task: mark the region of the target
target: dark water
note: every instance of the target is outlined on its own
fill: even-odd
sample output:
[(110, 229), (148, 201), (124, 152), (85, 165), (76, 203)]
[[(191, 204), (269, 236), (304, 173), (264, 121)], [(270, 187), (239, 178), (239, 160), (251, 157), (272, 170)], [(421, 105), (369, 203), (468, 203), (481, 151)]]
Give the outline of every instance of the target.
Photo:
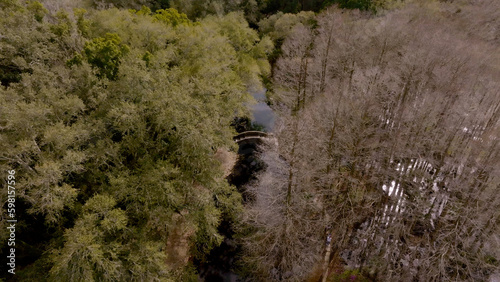
[[(219, 227), (219, 231), (225, 238), (220, 246), (213, 249), (208, 256), (205, 262), (195, 262), (199, 273), (199, 281), (220, 282), (228, 282), (245, 281), (237, 274), (238, 270), (237, 259), (241, 254), (241, 246), (236, 238), (234, 238), (235, 233), (234, 222), (224, 219)], [(265, 168), (265, 164), (259, 159), (260, 145), (261, 141), (257, 139), (250, 139), (239, 143), (238, 158), (231, 174), (227, 178), (229, 183), (237, 187), (238, 191), (242, 194), (243, 204), (252, 201), (252, 196), (245, 191), (245, 185), (255, 179), (255, 174)]]
[[(204, 262), (195, 262), (199, 273), (199, 281), (216, 282), (234, 282), (243, 280), (237, 273), (237, 258), (241, 253), (241, 247), (238, 242), (234, 237), (234, 223), (228, 220), (223, 220), (218, 230), (225, 238), (221, 245), (212, 250)], [(255, 174), (264, 168), (265, 164), (258, 158), (260, 140), (252, 140), (250, 141), (244, 141), (239, 144), (238, 159), (234, 167), (232, 172), (227, 179), (229, 183), (237, 187), (238, 191), (242, 194), (244, 203), (252, 200), (250, 195), (247, 194), (244, 188), (246, 184), (255, 179)], [(252, 107), (253, 118), (252, 122), (263, 126), (265, 131), (269, 132), (273, 130), (275, 120), (275, 116), (272, 110), (266, 103), (265, 89), (264, 91), (252, 94), (257, 101)]]
[(242, 281), (240, 277), (235, 272), (236, 267), (235, 264), (237, 255), (241, 252), (241, 249), (237, 242), (233, 237), (234, 232), (232, 224), (230, 221), (224, 220), (219, 227), (219, 231), (225, 238), (221, 245), (212, 250), (204, 262), (196, 262), (199, 275), (199, 281), (216, 282), (231, 282)]

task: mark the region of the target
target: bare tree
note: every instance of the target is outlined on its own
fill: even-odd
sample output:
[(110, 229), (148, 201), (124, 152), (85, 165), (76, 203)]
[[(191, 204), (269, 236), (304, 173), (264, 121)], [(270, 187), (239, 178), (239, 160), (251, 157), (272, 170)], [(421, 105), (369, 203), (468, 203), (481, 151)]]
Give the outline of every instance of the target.
[[(498, 266), (497, 239), (500, 197), (494, 193), (498, 188), (499, 146), (498, 58), (489, 51), (498, 49), (482, 39), (463, 32), (453, 19), (434, 14), (427, 6), (410, 5), (376, 18), (331, 9), (319, 16), (314, 42), (304, 29), (297, 28), (283, 45), (283, 55), (278, 62), (274, 74), (278, 98), (284, 106), (280, 113), (282, 127), (279, 132), (280, 152), (287, 162), (281, 181), (286, 220), (281, 226), (285, 230), (298, 222), (317, 231), (307, 233), (319, 239), (312, 249), (319, 251), (315, 259), (324, 279), (329, 275), (330, 263), (342, 257), (347, 264), (381, 280), (406, 280), (417, 279), (427, 281), (485, 279)], [(281, 251), (278, 256), (281, 261), (297, 259), (291, 252)], [(315, 205), (309, 206), (297, 196), (309, 193)], [(300, 250), (295, 241), (286, 241), (290, 249)], [(444, 4), (440, 9), (449, 10), (452, 4)]]
[(285, 118), (279, 120), (275, 130), (280, 143), (278, 151), (267, 149), (261, 157), (268, 167), (259, 177), (259, 181), (247, 188), (253, 195), (254, 201), (248, 204), (244, 220), (252, 229), (244, 244), (246, 251), (245, 260), (254, 266), (254, 271), (267, 280), (280, 281), (303, 281), (318, 261), (322, 239), (322, 234), (318, 232), (320, 209), (314, 200), (307, 176), (308, 172), (307, 168), (308, 148), (312, 144), (307, 135), (307, 128), (311, 125), (307, 118), (305, 109), (312, 98), (308, 84), (310, 79), (308, 67), (312, 40), (311, 30), (299, 24), (294, 28), (294, 32), (283, 48), (283, 56), (277, 63), (277, 75), (273, 78), (277, 81), (280, 105), (279, 110)]

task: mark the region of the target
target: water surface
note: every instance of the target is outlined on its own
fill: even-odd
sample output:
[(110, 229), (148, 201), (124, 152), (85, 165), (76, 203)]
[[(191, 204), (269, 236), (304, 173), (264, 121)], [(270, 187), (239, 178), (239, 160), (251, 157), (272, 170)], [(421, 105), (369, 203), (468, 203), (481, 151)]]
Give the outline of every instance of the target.
[(251, 93), (254, 98), (257, 102), (255, 105), (253, 105), (251, 110), (253, 115), (253, 122), (264, 126), (266, 132), (271, 132), (273, 129), (275, 120), (275, 116), (273, 110), (267, 105), (266, 100), (266, 89), (262, 89), (264, 90), (260, 92)]

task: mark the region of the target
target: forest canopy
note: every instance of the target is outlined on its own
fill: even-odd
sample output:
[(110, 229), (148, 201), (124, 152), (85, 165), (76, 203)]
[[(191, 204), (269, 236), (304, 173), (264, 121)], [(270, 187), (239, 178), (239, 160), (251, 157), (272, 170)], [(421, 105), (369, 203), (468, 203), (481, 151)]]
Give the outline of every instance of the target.
[[(234, 116), (247, 113), (244, 103), (250, 100), (248, 89), (261, 89), (260, 77), (268, 74), (270, 69), (266, 56), (272, 49), (272, 42), (248, 27), (242, 13), (231, 13), (222, 17), (211, 16), (195, 22), (173, 9), (157, 10), (82, 9), (50, 11), (38, 2), (2, 1), (0, 14), (2, 86), (0, 90), (1, 171), (16, 169), (18, 217), (23, 219), (17, 230), (19, 246), (19, 278), (31, 280), (47, 272), (43, 278), (51, 280), (67, 279), (72, 281), (163, 280), (179, 281), (183, 275), (194, 275), (185, 256), (172, 265), (164, 262), (176, 253), (164, 243), (171, 240), (181, 241), (188, 254), (201, 258), (222, 240), (217, 228), (223, 216), (232, 217), (241, 209), (240, 196), (223, 178), (221, 164), (213, 157), (219, 148), (232, 148), (234, 130), (229, 126)], [(9, 235), (2, 231), (2, 241)], [(39, 233), (41, 237), (32, 237), (33, 232)], [(2, 194), (2, 201), (6, 201), (6, 194)]]
[[(197, 281), (203, 277), (198, 265), (212, 263), (209, 256), (230, 238), (238, 250), (232, 271), (250, 281), (485, 281), (500, 274), (500, 170), (500, 4), (494, 0), (316, 0), (312, 1), (256, 0), (112, 0), (44, 1), (0, 0), (0, 172), (15, 176), (16, 259), (15, 276), (6, 276), (8, 264), (0, 265), (1, 277), (22, 281)], [(248, 184), (238, 188), (227, 181), (233, 164), (228, 156), (238, 154), (235, 139), (239, 119), (251, 124), (252, 94), (266, 92), (266, 102), (277, 116), (272, 145), (263, 145), (257, 153), (262, 168)], [(13, 198), (5, 190), (0, 195), (2, 203), (0, 226), (1, 256), (9, 254), (9, 205)]]

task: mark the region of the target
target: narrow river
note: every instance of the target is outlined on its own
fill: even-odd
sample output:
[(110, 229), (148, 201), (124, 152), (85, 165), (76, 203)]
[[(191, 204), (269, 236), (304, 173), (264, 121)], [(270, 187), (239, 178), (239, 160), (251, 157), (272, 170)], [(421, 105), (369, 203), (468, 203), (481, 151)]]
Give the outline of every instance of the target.
[[(219, 227), (219, 231), (225, 238), (221, 245), (213, 249), (208, 256), (205, 262), (194, 261), (199, 273), (199, 281), (216, 282), (232, 282), (241, 281), (241, 279), (236, 273), (237, 268), (236, 261), (237, 257), (241, 254), (241, 249), (234, 237), (234, 233), (233, 222), (224, 220)], [(262, 162), (258, 160), (256, 153), (258, 148), (259, 141), (254, 142), (246, 142), (240, 145), (238, 153), (239, 155), (238, 160), (233, 169), (233, 172), (227, 178), (229, 183), (237, 187), (238, 191), (242, 193), (244, 202), (249, 200), (245, 194), (244, 187), (249, 181), (255, 177), (255, 173), (263, 168)], [(266, 90), (252, 94), (257, 103), (251, 106), (252, 118), (252, 123), (258, 126), (262, 126), (266, 132), (271, 132), (274, 126), (275, 118), (274, 112), (266, 103)]]
[(253, 122), (260, 125), (264, 127), (265, 131), (270, 132), (274, 129), (275, 115), (273, 111), (266, 102), (266, 91), (265, 91), (251, 94), (258, 103), (252, 106)]

